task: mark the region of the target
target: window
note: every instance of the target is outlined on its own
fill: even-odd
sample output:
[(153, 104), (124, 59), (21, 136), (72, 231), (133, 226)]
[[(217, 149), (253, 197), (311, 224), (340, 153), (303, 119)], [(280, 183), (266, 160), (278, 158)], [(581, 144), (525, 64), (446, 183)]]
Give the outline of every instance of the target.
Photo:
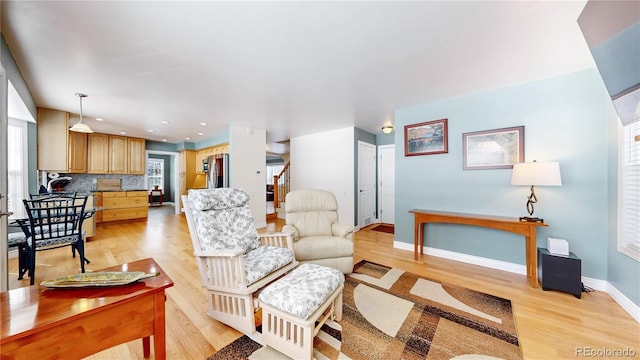
[(619, 192), (619, 223), (618, 250), (623, 253), (639, 261), (640, 261), (640, 121), (623, 126), (623, 138), (620, 144), (620, 154), (619, 177), (620, 181)]
[(7, 166), (8, 178), (7, 207), (9, 211), (14, 213), (9, 219), (23, 218), (26, 217), (22, 200), (28, 196), (27, 135), (27, 122), (10, 118), (9, 117), (7, 133), (7, 153), (8, 157)]
[(266, 184), (273, 185), (274, 176), (278, 175), (282, 170), (284, 167), (284, 165), (267, 165), (266, 178)]
[(158, 159), (149, 158), (147, 164), (147, 175), (149, 190), (154, 189), (156, 185), (157, 188), (163, 190), (164, 180), (164, 160)]

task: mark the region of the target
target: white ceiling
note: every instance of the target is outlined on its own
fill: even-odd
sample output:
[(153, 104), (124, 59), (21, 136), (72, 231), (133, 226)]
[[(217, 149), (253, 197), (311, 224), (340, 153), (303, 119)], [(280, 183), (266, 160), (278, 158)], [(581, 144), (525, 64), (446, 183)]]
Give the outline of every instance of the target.
[(567, 73), (595, 66), (576, 21), (585, 1), (526, 1), (324, 2), (294, 1), (277, 2), (69, 1), (1, 1), (2, 32), (38, 106), (79, 113), (78, 91), (89, 95), (83, 101), (84, 120), (96, 131), (116, 134), (123, 130), (130, 136), (174, 143), (202, 141), (226, 131), (229, 122), (267, 130), (268, 143), (312, 133), (352, 126), (377, 134), (385, 121), (392, 121), (395, 109)]

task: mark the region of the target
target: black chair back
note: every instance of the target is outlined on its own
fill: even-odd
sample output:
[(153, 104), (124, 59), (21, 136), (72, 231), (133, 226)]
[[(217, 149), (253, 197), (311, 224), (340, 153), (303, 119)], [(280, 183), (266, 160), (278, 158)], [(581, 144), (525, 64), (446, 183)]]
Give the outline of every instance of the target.
[(24, 199), (23, 202), (30, 222), (22, 226), (27, 239), (30, 256), (29, 272), (33, 286), (35, 267), (35, 252), (67, 246), (71, 246), (74, 257), (76, 249), (78, 250), (82, 272), (85, 272), (84, 244), (82, 230), (82, 226), (85, 215), (85, 208), (87, 201), (87, 195), (63, 194), (41, 194), (32, 197), (32, 199)]

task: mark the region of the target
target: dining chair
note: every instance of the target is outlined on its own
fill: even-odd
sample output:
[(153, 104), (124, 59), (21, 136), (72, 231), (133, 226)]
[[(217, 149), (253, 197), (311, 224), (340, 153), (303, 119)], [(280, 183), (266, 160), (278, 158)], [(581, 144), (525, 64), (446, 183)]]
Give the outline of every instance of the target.
[(82, 224), (85, 218), (86, 195), (57, 194), (53, 196), (35, 196), (31, 199), (22, 200), (29, 219), (18, 220), (27, 239), (27, 249), (29, 256), (28, 264), (29, 270), (30, 284), (35, 285), (36, 252), (68, 246), (72, 247), (72, 254), (74, 258), (77, 250), (80, 260), (81, 271), (85, 273), (85, 263), (89, 262), (85, 257)]

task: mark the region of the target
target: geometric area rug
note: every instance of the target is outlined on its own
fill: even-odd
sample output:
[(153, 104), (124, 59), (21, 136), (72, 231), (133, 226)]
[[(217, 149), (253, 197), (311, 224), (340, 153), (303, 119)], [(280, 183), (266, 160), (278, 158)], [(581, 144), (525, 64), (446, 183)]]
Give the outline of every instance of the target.
[[(340, 322), (327, 322), (314, 341), (314, 358), (319, 359), (451, 359), (463, 360), (522, 359), (510, 300), (457, 286), (432, 280), (401, 270), (365, 261), (354, 265), (354, 272), (345, 277), (343, 293), (343, 316)], [(262, 347), (244, 335), (211, 356), (208, 360), (245, 359), (257, 360), (268, 359), (287, 359), (283, 355), (270, 348)]]

